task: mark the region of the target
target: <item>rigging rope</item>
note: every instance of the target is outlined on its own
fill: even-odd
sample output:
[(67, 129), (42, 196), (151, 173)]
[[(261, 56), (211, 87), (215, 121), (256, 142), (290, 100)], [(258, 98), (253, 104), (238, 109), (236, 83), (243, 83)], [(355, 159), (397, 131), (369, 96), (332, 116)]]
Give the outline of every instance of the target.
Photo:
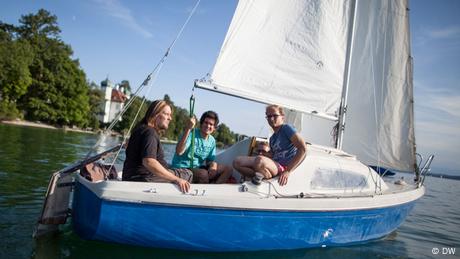
[[(190, 157), (189, 156), (190, 162), (190, 168), (193, 169), (194, 167), (193, 163), (194, 159), (194, 155), (195, 137), (195, 127), (193, 127), (191, 132), (191, 136)], [(192, 93), (190, 99), (190, 105), (189, 110), (190, 114), (189, 115), (191, 119), (194, 115), (194, 108), (195, 104), (194, 89), (195, 89), (193, 86), (192, 91)]]
[[(177, 34), (175, 38), (167, 49), (165, 53), (157, 64), (154, 68), (152, 72), (148, 74), (146, 78), (136, 91), (134, 93), (126, 105), (124, 106), (122, 110), (116, 117), (105, 131), (103, 135), (99, 138), (95, 145), (90, 149), (86, 156), (87, 159), (94, 150), (100, 145), (103, 136), (107, 136), (109, 131), (110, 132), (121, 117), (127, 110), (131, 105), (140, 92), (147, 86), (153, 75), (154, 81), (156, 80), (159, 73), (163, 65), (178, 39), (180, 38), (185, 28), (188, 24), (190, 20), (195, 13), (198, 7), (201, 0), (197, 0), (196, 4), (190, 12), (190, 14)], [(123, 140), (123, 143), (126, 143), (127, 137), (129, 136), (132, 129), (145, 102), (145, 95), (144, 95), (140, 106)], [(120, 145), (120, 147), (117, 152), (113, 160), (109, 169), (110, 171), (113, 166), (120, 152), (124, 145)], [(148, 88), (147, 96), (150, 92), (151, 88)]]

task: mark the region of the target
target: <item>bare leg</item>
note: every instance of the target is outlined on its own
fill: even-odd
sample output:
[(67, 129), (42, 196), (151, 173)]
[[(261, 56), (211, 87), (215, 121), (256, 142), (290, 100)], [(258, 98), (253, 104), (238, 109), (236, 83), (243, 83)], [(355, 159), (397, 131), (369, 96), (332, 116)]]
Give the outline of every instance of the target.
[(208, 171), (204, 169), (194, 168), (196, 169), (192, 169), (193, 175), (193, 182), (196, 183), (209, 183), (209, 178)]
[(229, 166), (225, 165), (218, 164), (217, 171), (218, 179), (217, 177), (216, 184), (218, 184), (225, 183), (230, 177), (232, 173), (233, 168)]
[(276, 163), (271, 159), (267, 157), (263, 156), (257, 156), (255, 159), (254, 163), (255, 163), (254, 169), (258, 172), (259, 172), (263, 174), (265, 179), (269, 179), (277, 175), (278, 173), (278, 169)]
[(244, 176), (247, 177), (253, 177), (255, 172), (256, 171), (254, 167), (255, 165), (255, 157), (242, 156), (238, 156), (233, 162), (233, 167)]

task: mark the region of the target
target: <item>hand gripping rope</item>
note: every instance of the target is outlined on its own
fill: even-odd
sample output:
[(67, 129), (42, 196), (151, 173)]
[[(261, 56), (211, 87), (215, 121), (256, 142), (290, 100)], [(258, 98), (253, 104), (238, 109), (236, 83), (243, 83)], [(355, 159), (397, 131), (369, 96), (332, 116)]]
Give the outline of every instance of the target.
[[(194, 154), (195, 136), (195, 128), (192, 128), (191, 135), (190, 158), (189, 156), (190, 162), (190, 168), (193, 169), (194, 167), (193, 163), (194, 159)], [(194, 86), (192, 89), (192, 93), (190, 99), (189, 113), (189, 117), (192, 118), (194, 115), (195, 98), (194, 95)]]

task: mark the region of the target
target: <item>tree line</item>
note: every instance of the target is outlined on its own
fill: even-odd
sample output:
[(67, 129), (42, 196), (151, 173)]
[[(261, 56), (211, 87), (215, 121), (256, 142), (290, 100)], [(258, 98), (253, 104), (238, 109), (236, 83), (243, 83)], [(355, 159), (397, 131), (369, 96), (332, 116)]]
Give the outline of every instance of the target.
[[(74, 126), (96, 130), (107, 126), (99, 122), (97, 117), (102, 111), (101, 105), (104, 99), (101, 89), (94, 83), (89, 83), (84, 72), (80, 67), (78, 59), (72, 59), (73, 51), (70, 45), (66, 44), (60, 37), (60, 29), (57, 22), (57, 17), (46, 10), (41, 9), (35, 14), (22, 15), (17, 26), (0, 21), (0, 119), (13, 119), (18, 118), (33, 121), (39, 121), (53, 125), (62, 126)], [(165, 95), (165, 100), (171, 103), (174, 110), (174, 117), (165, 135), (167, 139), (177, 140), (183, 129), (189, 111), (174, 105), (169, 96)], [(114, 129), (120, 133), (127, 132), (142, 102), (142, 98), (136, 97), (133, 102)], [(216, 139), (220, 146), (234, 143), (237, 136), (222, 122), (215, 134)], [(140, 112), (140, 117), (144, 114), (150, 102), (146, 100)], [(121, 83), (129, 85), (129, 81), (125, 80)]]

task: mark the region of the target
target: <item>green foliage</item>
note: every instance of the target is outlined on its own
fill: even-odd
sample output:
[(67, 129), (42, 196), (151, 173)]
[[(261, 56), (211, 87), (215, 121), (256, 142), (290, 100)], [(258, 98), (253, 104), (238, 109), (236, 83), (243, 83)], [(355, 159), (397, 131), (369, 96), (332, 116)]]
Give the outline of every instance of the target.
[(60, 125), (71, 125), (84, 126), (88, 124), (87, 115), (90, 110), (88, 92), (88, 87), (85, 74), (79, 67), (78, 61), (70, 59), (72, 52), (69, 46), (59, 41), (47, 38), (43, 38), (36, 47), (36, 57), (30, 67), (33, 80), (28, 92), (20, 100), (23, 108), (27, 111), (26, 118), (33, 120), (38, 120)]
[(58, 39), (61, 31), (57, 24), (57, 17), (46, 10), (41, 9), (35, 14), (30, 14), (22, 16), (19, 21), (23, 25), (14, 30), (19, 34), (19, 37), (28, 40), (35, 40), (41, 37), (43, 38)]
[(17, 118), (22, 119), (23, 117), (22, 113), (18, 110), (15, 104), (15, 103), (4, 100), (0, 101), (0, 120), (12, 120)]
[(214, 136), (219, 147), (221, 147), (231, 145), (235, 142), (236, 137), (234, 133), (230, 130), (228, 126), (223, 123), (221, 123), (215, 133)]
[[(178, 138), (183, 132), (185, 128), (187, 122), (189, 118), (189, 110), (179, 107), (175, 106), (168, 95), (165, 95), (163, 99), (172, 105), (173, 109), (173, 118), (169, 125), (169, 127), (165, 135), (165, 137), (169, 139), (178, 140)], [(234, 144), (236, 138), (236, 134), (231, 131), (228, 126), (223, 123), (221, 123), (218, 127), (214, 134), (213, 134), (216, 139), (217, 145), (220, 148)]]
[[(135, 96), (133, 96), (132, 104), (131, 104), (123, 115), (122, 117), (122, 121), (118, 122), (115, 126), (114, 129), (118, 131), (123, 133), (127, 133), (130, 128), (131, 125), (133, 125), (133, 128), (138, 124), (145, 114), (151, 102), (147, 100), (146, 99), (143, 103), (143, 99), (139, 97)], [(136, 117), (136, 113), (137, 115), (138, 113), (137, 118)]]
[(0, 26), (0, 32), (6, 37), (0, 37), (0, 99), (9, 102), (15, 103), (19, 97), (23, 96), (32, 82), (32, 79), (29, 70), (29, 66), (32, 62), (33, 55), (32, 50), (27, 41), (15, 40), (11, 40), (12, 33), (2, 29), (6, 26)]
[(169, 95), (166, 94), (163, 99), (164, 100), (170, 104), (173, 110), (173, 114), (172, 119), (169, 125), (168, 129), (165, 133), (164, 137), (173, 140), (178, 140), (178, 137), (182, 134), (189, 116), (189, 111), (180, 107), (174, 105), (174, 104), (170, 98)]
[(98, 118), (98, 114), (99, 116), (103, 111), (101, 105), (104, 99), (104, 93), (93, 83), (91, 83), (89, 93), (89, 101), (90, 111), (87, 115), (87, 118), (88, 122), (87, 127), (89, 127), (93, 129), (97, 129), (101, 126), (100, 125)]
[(169, 125), (168, 129), (165, 134), (166, 138), (174, 140), (178, 140), (178, 137), (182, 134), (184, 129), (185, 129), (186, 123), (189, 117), (189, 111), (180, 107), (174, 106), (173, 109), (173, 116), (172, 120)]
[[(22, 16), (19, 20), (19, 26), (4, 23), (0, 21), (0, 119), (24, 118), (34, 121), (38, 120), (52, 124), (85, 127), (96, 129), (100, 127), (97, 117), (102, 113), (102, 104), (104, 100), (104, 94), (95, 83), (88, 83), (84, 71), (80, 69), (78, 60), (72, 60), (73, 49), (61, 40), (59, 35), (61, 31), (57, 23), (57, 17), (45, 10), (41, 9), (35, 14), (29, 14)], [(150, 104), (147, 99), (144, 103), (140, 97), (132, 97), (132, 104), (122, 117), (122, 121), (117, 124), (114, 129), (120, 132), (126, 133), (132, 125), (134, 126), (141, 120)], [(189, 111), (180, 107), (176, 107), (168, 95), (164, 95), (164, 100), (170, 103), (173, 110), (173, 118), (164, 137), (175, 140), (182, 134), (189, 116)], [(225, 124), (221, 124), (215, 134), (220, 146), (233, 144), (236, 136)], [(120, 84), (126, 94), (131, 93), (131, 87), (128, 80), (123, 80)]]
[(0, 23), (0, 42), (11, 41), (13, 38), (15, 32), (15, 28), (13, 25), (4, 23), (1, 20)]
[(60, 30), (57, 24), (57, 17), (42, 9), (35, 14), (30, 14), (22, 16), (17, 27), (3, 23), (0, 27), (3, 31), (0, 37), (5, 40), (1, 41), (0, 54), (2, 62), (0, 80), (2, 99), (13, 102), (17, 101), (18, 107), (25, 111), (26, 119), (43, 121), (53, 124), (86, 127), (89, 123), (90, 106), (85, 73), (79, 67), (79, 61), (70, 59), (73, 53), (71, 47), (66, 44), (59, 39)]

